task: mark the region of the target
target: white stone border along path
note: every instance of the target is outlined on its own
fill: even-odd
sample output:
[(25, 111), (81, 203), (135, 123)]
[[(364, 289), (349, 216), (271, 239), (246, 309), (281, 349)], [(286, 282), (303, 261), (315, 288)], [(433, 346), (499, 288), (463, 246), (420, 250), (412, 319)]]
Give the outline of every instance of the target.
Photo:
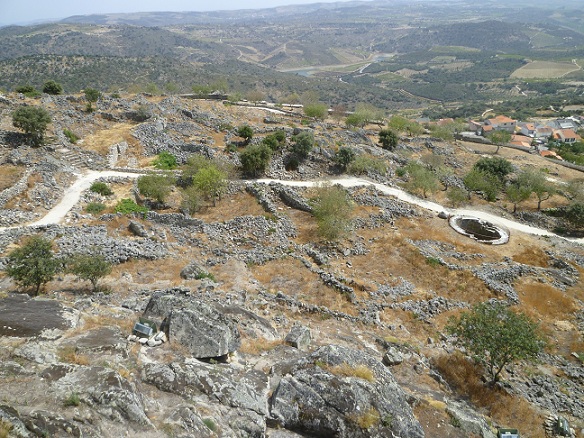
[[(574, 239), (559, 236), (547, 230), (527, 225), (489, 213), (478, 210), (445, 208), (439, 204), (416, 197), (400, 189), (371, 181), (363, 178), (349, 177), (343, 177), (313, 181), (304, 181), (265, 179), (250, 180), (249, 183), (259, 183), (263, 184), (276, 183), (293, 187), (314, 187), (324, 183), (338, 184), (344, 187), (371, 186), (383, 193), (394, 197), (400, 200), (437, 213), (445, 212), (449, 215), (473, 216), (504, 227), (508, 229), (539, 236), (559, 237), (571, 242), (584, 245), (584, 238)], [(33, 227), (57, 224), (63, 220), (67, 214), (78, 201), (82, 192), (90, 187), (92, 182), (102, 177), (119, 177), (136, 178), (144, 174), (142, 173), (117, 171), (109, 170), (107, 171), (90, 171), (80, 176), (65, 192), (61, 201), (50, 210), (42, 219), (26, 225), (11, 227), (0, 227), (0, 232), (10, 229), (25, 227)]]

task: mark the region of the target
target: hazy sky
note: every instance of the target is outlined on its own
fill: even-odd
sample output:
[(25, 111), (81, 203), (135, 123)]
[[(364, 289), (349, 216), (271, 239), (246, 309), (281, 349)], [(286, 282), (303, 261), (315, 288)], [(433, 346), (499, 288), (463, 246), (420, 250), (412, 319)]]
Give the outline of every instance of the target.
[(234, 9), (249, 9), (270, 7), (293, 4), (303, 4), (323, 2), (344, 1), (348, 0), (216, 0), (212, 1), (206, 0), (81, 0), (0, 0), (0, 25), (15, 24), (26, 24), (37, 20), (58, 19), (64, 18), (74, 15), (83, 15), (97, 13), (162, 11), (200, 11)]

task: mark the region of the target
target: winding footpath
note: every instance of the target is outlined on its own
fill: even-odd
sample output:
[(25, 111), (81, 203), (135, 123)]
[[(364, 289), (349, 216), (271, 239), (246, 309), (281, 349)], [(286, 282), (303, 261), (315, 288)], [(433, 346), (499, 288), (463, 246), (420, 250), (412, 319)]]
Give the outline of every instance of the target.
[[(344, 177), (313, 181), (302, 181), (267, 179), (259, 179), (248, 182), (264, 184), (277, 183), (293, 187), (314, 187), (323, 183), (338, 184), (344, 187), (372, 186), (381, 192), (405, 202), (418, 206), (436, 213), (445, 212), (450, 215), (473, 216), (511, 230), (539, 236), (559, 237), (568, 241), (579, 244), (584, 244), (584, 238), (574, 239), (559, 236), (547, 230), (531, 226), (479, 210), (469, 209), (449, 209), (439, 204), (416, 197), (398, 188), (392, 187), (363, 178), (351, 177)], [(50, 210), (43, 218), (29, 224), (11, 227), (0, 227), (0, 232), (15, 228), (44, 226), (60, 223), (79, 200), (82, 192), (88, 189), (94, 181), (100, 178), (115, 177), (136, 178), (144, 174), (139, 173), (116, 171), (111, 170), (107, 171), (90, 171), (80, 176), (65, 192), (61, 201)]]

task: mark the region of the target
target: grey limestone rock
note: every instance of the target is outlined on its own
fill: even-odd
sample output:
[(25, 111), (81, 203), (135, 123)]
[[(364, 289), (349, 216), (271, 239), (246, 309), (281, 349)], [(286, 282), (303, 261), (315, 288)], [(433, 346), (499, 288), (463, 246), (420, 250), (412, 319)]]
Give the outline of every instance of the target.
[(141, 237), (148, 237), (148, 234), (145, 227), (140, 223), (132, 220), (129, 224), (128, 227), (129, 231), (136, 236)]
[(208, 271), (204, 269), (201, 265), (196, 262), (191, 262), (181, 270), (180, 274), (181, 278), (189, 280), (192, 279), (196, 279), (208, 276)]
[(291, 330), (285, 339), (286, 343), (291, 346), (302, 350), (308, 348), (311, 342), (311, 332), (309, 328), (305, 326), (297, 324), (298, 325), (293, 326)]
[[(273, 369), (274, 373), (282, 376), (277, 385), (270, 400), (270, 414), (275, 423), (286, 429), (315, 436), (356, 437), (385, 437), (398, 436), (402, 438), (420, 438), (424, 436), (423, 430), (414, 416), (405, 394), (395, 381), (391, 373), (383, 364), (364, 352), (333, 345), (321, 348), (309, 356), (276, 365)], [(367, 368), (372, 373), (372, 379), (362, 378), (335, 371), (336, 366), (350, 370), (359, 367)], [(366, 429), (361, 428), (358, 424), (365, 416), (369, 417), (371, 426)]]
[(456, 419), (461, 429), (470, 435), (477, 436), (484, 438), (495, 438), (495, 435), (490, 428), (485, 419), (467, 406), (463, 402), (453, 401), (449, 401), (446, 411), (451, 417)]
[(149, 302), (143, 316), (150, 319), (158, 320), (157, 322), (162, 324), (161, 328), (168, 334), (168, 339), (170, 343), (176, 342), (186, 347), (195, 358), (211, 358), (223, 356), (236, 351), (241, 343), (239, 331), (235, 323), (221, 312), (202, 301), (196, 300), (189, 296), (187, 290), (171, 290), (154, 293)]
[(403, 357), (401, 353), (394, 347), (390, 347), (386, 352), (383, 357), (382, 361), (385, 365), (389, 366), (393, 366), (401, 364), (403, 361)]

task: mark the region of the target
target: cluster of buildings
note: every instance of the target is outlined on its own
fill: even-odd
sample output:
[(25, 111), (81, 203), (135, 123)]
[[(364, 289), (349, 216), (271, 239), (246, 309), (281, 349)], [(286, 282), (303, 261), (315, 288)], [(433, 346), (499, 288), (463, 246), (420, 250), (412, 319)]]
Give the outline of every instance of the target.
[(578, 130), (584, 127), (584, 116), (574, 116), (549, 120), (544, 120), (536, 122), (525, 122), (517, 121), (503, 115), (501, 115), (487, 119), (483, 122), (469, 121), (469, 130), (478, 136), (486, 137), (494, 131), (501, 130), (507, 131), (512, 134), (510, 144), (526, 148), (530, 150), (534, 149), (543, 156), (552, 156), (556, 158), (561, 159), (555, 152), (549, 150), (547, 146), (550, 140), (568, 144), (582, 141), (581, 135), (576, 134)]

